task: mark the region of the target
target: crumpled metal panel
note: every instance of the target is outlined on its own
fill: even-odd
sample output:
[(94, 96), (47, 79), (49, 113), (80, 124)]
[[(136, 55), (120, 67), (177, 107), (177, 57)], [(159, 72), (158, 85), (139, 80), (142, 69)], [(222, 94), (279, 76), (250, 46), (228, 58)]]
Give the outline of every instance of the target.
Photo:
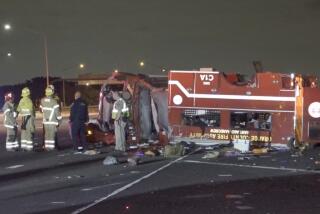
[(152, 134), (152, 123), (151, 106), (151, 102), (150, 91), (147, 89), (142, 89), (140, 90), (139, 103), (139, 110), (141, 133), (141, 139), (143, 140), (147, 140), (151, 138)]
[(156, 106), (157, 114), (158, 118), (157, 119), (160, 130), (166, 131), (164, 132), (169, 133), (168, 111), (168, 92), (164, 90), (160, 91), (155, 91), (151, 92), (151, 95), (154, 102)]

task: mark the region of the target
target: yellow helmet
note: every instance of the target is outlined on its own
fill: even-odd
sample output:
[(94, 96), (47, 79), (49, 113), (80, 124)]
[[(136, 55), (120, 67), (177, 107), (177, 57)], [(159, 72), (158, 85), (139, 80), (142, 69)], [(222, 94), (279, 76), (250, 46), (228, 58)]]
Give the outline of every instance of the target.
[(26, 97), (30, 95), (30, 91), (28, 87), (26, 87), (22, 89), (21, 97), (22, 95), (22, 97)]
[(52, 96), (54, 92), (53, 93), (53, 89), (51, 87), (47, 87), (45, 91), (45, 95), (48, 96)]

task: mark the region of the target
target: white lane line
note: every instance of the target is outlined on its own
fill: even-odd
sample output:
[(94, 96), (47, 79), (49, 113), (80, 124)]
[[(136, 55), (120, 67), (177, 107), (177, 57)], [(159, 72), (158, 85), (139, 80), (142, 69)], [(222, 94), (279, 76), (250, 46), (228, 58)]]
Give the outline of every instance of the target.
[(23, 165), (12, 165), (14, 166), (9, 166), (5, 168), (7, 169), (14, 169), (19, 168), (25, 166)]
[(83, 191), (90, 191), (96, 189), (98, 189), (111, 186), (115, 186), (124, 183), (122, 182), (116, 182), (118, 183), (114, 183), (105, 185), (90, 187), (86, 188), (80, 190)]
[(237, 209), (242, 210), (253, 210), (254, 208), (250, 206), (236, 206)]
[(213, 162), (197, 161), (189, 160), (185, 160), (184, 162), (200, 164), (204, 164), (220, 166), (224, 166), (239, 167), (252, 168), (263, 169), (276, 170), (287, 171), (296, 172), (311, 173), (315, 173), (319, 174), (320, 172), (320, 171), (314, 170), (299, 169), (295, 168), (279, 167), (262, 166), (254, 165), (249, 165), (237, 164), (225, 163)]
[(51, 204), (65, 204), (67, 202), (59, 201), (53, 201), (55, 202), (51, 202)]
[(232, 177), (232, 175), (230, 174), (220, 174), (217, 176), (222, 177)]
[(161, 171), (175, 163), (181, 160), (198, 151), (199, 151), (199, 149), (185, 156), (183, 156), (175, 160), (174, 160), (152, 172), (134, 181), (118, 189), (117, 189), (108, 195), (99, 199), (98, 199), (92, 203), (84, 207), (78, 209), (71, 213), (74, 214), (78, 214), (96, 205), (101, 202), (106, 200), (113, 196), (114, 196), (128, 189), (136, 184), (137, 184), (144, 180)]
[(244, 198), (244, 196), (235, 194), (228, 194), (224, 197), (227, 199), (240, 199)]

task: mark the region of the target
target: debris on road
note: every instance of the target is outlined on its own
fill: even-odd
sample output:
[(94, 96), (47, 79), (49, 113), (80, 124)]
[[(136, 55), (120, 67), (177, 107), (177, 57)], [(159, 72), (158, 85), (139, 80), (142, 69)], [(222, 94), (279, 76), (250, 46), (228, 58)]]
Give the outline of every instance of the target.
[(264, 154), (268, 153), (268, 148), (254, 148), (252, 151), (253, 154), (258, 155)]
[(201, 158), (204, 159), (215, 159), (219, 157), (220, 153), (217, 151), (209, 151), (211, 152), (206, 152), (206, 154)]
[(149, 150), (144, 153), (145, 155), (153, 157), (157, 155), (153, 152), (154, 151)]
[(100, 154), (100, 152), (96, 150), (88, 150), (86, 151), (82, 154), (89, 155), (95, 155)]
[(103, 164), (104, 165), (113, 165), (118, 164), (118, 162), (116, 158), (112, 156), (108, 156), (104, 159)]
[(236, 157), (241, 155), (240, 151), (236, 149), (235, 149), (232, 147), (226, 147), (222, 149), (221, 150), (220, 152), (222, 156), (227, 157)]
[(128, 163), (130, 166), (134, 166), (138, 165), (139, 158), (135, 156), (131, 157), (128, 158)]
[(246, 153), (249, 152), (250, 146), (250, 142), (248, 140), (244, 140), (236, 139), (238, 140), (233, 141), (234, 149), (238, 150), (242, 153)]
[(184, 146), (180, 143), (175, 143), (177, 144), (169, 144), (165, 146), (164, 151), (164, 157), (167, 158), (173, 158), (185, 155), (186, 151)]

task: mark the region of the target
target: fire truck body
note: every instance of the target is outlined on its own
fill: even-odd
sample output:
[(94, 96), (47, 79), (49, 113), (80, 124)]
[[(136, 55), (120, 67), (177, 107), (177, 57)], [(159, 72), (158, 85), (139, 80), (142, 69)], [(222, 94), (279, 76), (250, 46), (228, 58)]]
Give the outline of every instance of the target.
[(168, 132), (167, 93), (167, 76), (159, 76), (135, 74), (120, 72), (113, 72), (101, 87), (99, 99), (99, 108), (97, 121), (93, 124), (89, 124), (87, 134), (87, 138), (88, 142), (94, 143), (98, 141), (108, 144), (112, 144), (115, 142), (113, 133), (114, 129), (113, 125), (114, 121), (111, 117), (111, 112), (114, 101), (112, 98), (112, 91), (117, 91), (125, 101), (130, 110), (130, 117), (127, 121), (127, 144), (134, 144), (145, 141), (153, 140), (154, 136), (160, 135), (162, 131)]
[[(320, 142), (319, 129), (320, 108), (316, 101), (320, 99), (320, 89), (315, 87), (316, 83), (315, 78), (308, 86), (306, 80), (301, 76), (269, 72), (260, 72), (255, 75), (253, 79), (246, 81), (241, 81), (240, 75), (232, 74), (224, 74), (223, 72), (208, 70), (196, 71), (170, 71), (169, 76), (169, 98), (168, 102), (169, 114), (169, 122), (173, 131), (174, 136), (206, 139), (231, 141), (239, 139), (254, 142), (258, 142), (287, 144), (290, 139), (294, 139), (300, 142), (309, 142), (313, 143)], [(312, 105), (313, 117), (309, 114), (308, 109)]]

